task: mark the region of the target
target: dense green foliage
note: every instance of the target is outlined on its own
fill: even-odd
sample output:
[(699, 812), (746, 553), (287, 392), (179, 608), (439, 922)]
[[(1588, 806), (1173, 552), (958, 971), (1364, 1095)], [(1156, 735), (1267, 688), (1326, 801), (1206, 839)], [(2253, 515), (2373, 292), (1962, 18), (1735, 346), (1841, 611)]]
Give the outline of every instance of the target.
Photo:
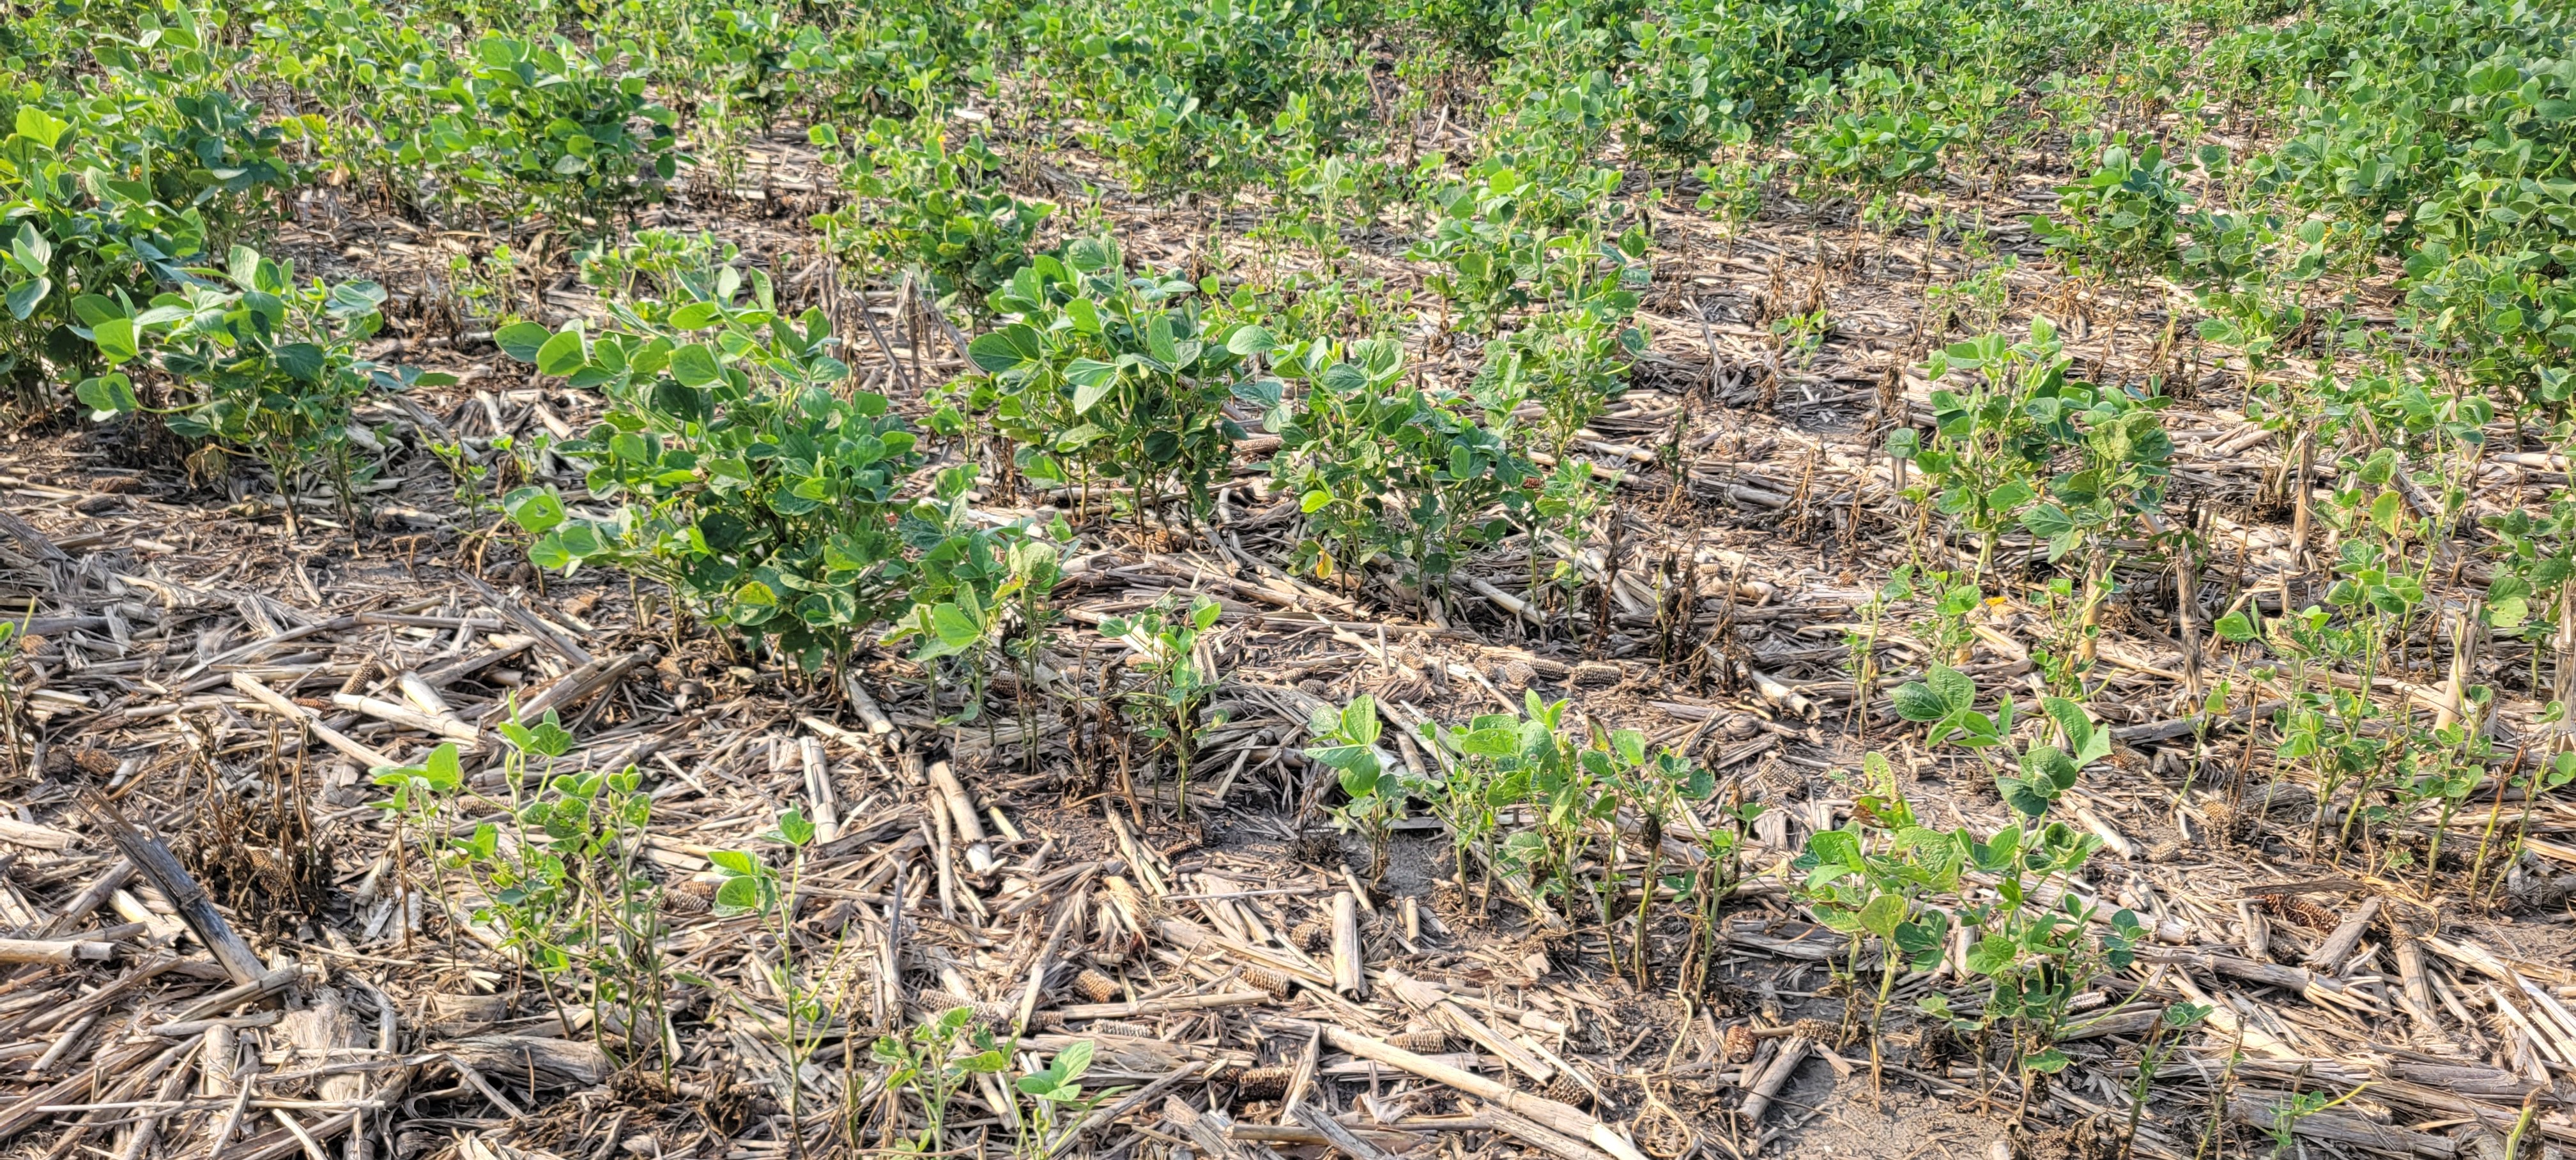
[(908, 508), (901, 480), (917, 461), (917, 438), (881, 395), (845, 388), (850, 368), (832, 355), (829, 328), (819, 310), (792, 317), (778, 311), (770, 282), (724, 267), (682, 280), (682, 295), (621, 305), (613, 326), (593, 335), (577, 323), (552, 333), (530, 322), (507, 327), (497, 338), (513, 357), (606, 397), (605, 421), (563, 450), (590, 457), (589, 492), (622, 504), (604, 518), (581, 518), (549, 492), (527, 488), (508, 501), (518, 525), (538, 537), (530, 558), (553, 568), (611, 563), (661, 580), (686, 599), (814, 669), (845, 654), (856, 633), (901, 609), (910, 592), (911, 570), (893, 522)]
[[(156, 348), (144, 381), (108, 317), (152, 318), (135, 340), (190, 341), (166, 313), (285, 320), (258, 289), (226, 308), (191, 270), (267, 233), (317, 174), (415, 217), (500, 231), (489, 260), (547, 230), (587, 239), (618, 319), (551, 361), (653, 439), (589, 446), (599, 498), (643, 503), (616, 520), (548, 526), (547, 557), (569, 563), (625, 543), (615, 560), (689, 580), (720, 616), (805, 653), (902, 611), (913, 547), (857, 545), (833, 561), (801, 530), (742, 554), (721, 519), (715, 548), (681, 547), (667, 476), (703, 474), (698, 440), (795, 427), (917, 439), (841, 381), (826, 318), (678, 293), (668, 279), (616, 267), (623, 218), (665, 197), (689, 161), (727, 186), (748, 181), (746, 137), (779, 126), (823, 146), (836, 191), (816, 218), (851, 288), (913, 280), (983, 335), (927, 434), (989, 433), (985, 483), (1120, 486), (1140, 521), (1165, 490), (1203, 514), (1224, 464), (1257, 424), (1284, 438), (1271, 474), (1299, 497), (1301, 571), (1338, 577), (1382, 566), (1416, 593), (1441, 589), (1464, 555), (1595, 507), (1582, 470), (1541, 473), (1624, 388), (1668, 192), (1636, 177), (1696, 174), (1698, 206), (1737, 220), (1782, 194), (1847, 205), (1872, 228), (1974, 232), (1928, 205), (2058, 148), (2078, 166), (2033, 230), (2073, 276), (2135, 288), (2164, 278), (2192, 293), (2197, 339), (2247, 361), (2259, 418), (2456, 454), (2490, 398), (2540, 428), (2565, 419), (2576, 339), (2576, 181), (2568, 171), (2576, 25), (2560, 8), (2490, 0), (2320, 0), (2300, 7), (2073, 0), (1571, 0), (1378, 3), (1371, 0), (918, 0), (845, 12), (770, 0), (661, 0), (602, 6), (268, 0), (233, 6), (57, 4), (7, 28), (0, 150), (0, 361), (24, 405), (57, 405), (80, 382), (97, 411), (169, 410), (171, 431), (249, 449), (279, 472), (336, 455), (354, 382), (399, 387), (355, 358), (361, 290), (324, 292), (287, 358), (246, 395), (240, 361)], [(2160, 391), (2082, 382), (2042, 328), (1953, 348), (1931, 433), (1898, 436), (1945, 520), (1983, 541), (2027, 532), (2098, 591), (2102, 550), (2161, 506)], [(1026, 192), (1052, 146), (1073, 143), (1134, 190), (1250, 206), (1327, 268), (1251, 289), (1133, 263), (1080, 214)], [(1426, 271), (1422, 301), (1393, 303), (1341, 277), (1352, 237), (1391, 227)], [(902, 449), (838, 476), (803, 458), (751, 492), (850, 489), (886, 518), (907, 504)], [(1475, 339), (1472, 383), (1410, 384), (1394, 333), (1453, 324)], [(2399, 278), (2395, 328), (2352, 326), (2321, 289), (2384, 263)], [(735, 395), (688, 406), (672, 370), (654, 345), (705, 350)], [(2353, 355), (2387, 368), (2294, 389), (2260, 373), (2292, 359)], [(1804, 313), (1774, 324), (1806, 350), (1830, 320)], [(1941, 290), (1944, 302), (1976, 302), (1989, 271)], [(819, 389), (848, 410), (818, 417), (791, 396)], [(1454, 124), (1439, 153), (1416, 152), (1426, 121)], [(329, 370), (307, 372), (306, 345), (337, 352)]]
[(1084, 239), (1022, 268), (991, 298), (991, 308), (1006, 324), (974, 341), (970, 353), (985, 377), (972, 381), (963, 402), (978, 413), (989, 413), (1021, 449), (1015, 467), (1034, 480), (1058, 485), (1072, 479), (1120, 478), (1140, 494), (1168, 477), (1178, 482), (1194, 508), (1204, 510), (1215, 471), (1246, 431), (1223, 411), (1243, 384), (1248, 359), (1268, 351), (1268, 333), (1252, 326), (1209, 325), (1198, 303), (1201, 288), (1181, 279), (1130, 276), (1116, 247), (1106, 240)]
[(257, 228), (262, 198), (298, 176), (285, 148), (290, 134), (302, 139), (318, 127), (312, 117), (275, 117), (239, 97), (226, 83), (241, 54), (209, 39), (197, 13), (178, 7), (167, 25), (148, 12), (138, 16), (140, 36), (85, 39), (72, 27), (47, 29), (40, 21), (12, 35), (35, 39), (50, 31), (60, 36), (48, 47), (25, 45), (39, 55), (87, 43), (97, 70), (88, 74), (16, 72), (0, 99), (11, 132), (0, 140), (0, 231), (10, 248), (0, 263), (0, 284), (6, 284), (6, 318), (0, 320), (0, 376), (16, 384), (22, 398), (36, 395), (47, 363), (74, 373), (96, 364), (77, 334), (73, 300), (88, 295), (142, 299), (180, 280), (182, 267), (211, 261)]
[[(243, 449), (265, 461), (275, 477), (289, 491), (304, 468), (318, 465), (346, 508), (353, 479), (347, 452), (353, 405), (369, 392), (453, 381), (448, 377), (389, 367), (358, 356), (358, 344), (379, 329), (383, 290), (371, 282), (296, 284), (293, 268), (270, 261), (246, 246), (235, 246), (226, 268), (194, 270), (179, 289), (158, 295), (139, 313), (126, 301), (92, 294), (75, 298), (76, 331), (87, 337), (110, 370), (81, 382), (75, 393), (100, 419), (154, 410), (173, 433)], [(156, 370), (174, 385), (145, 404), (129, 368)]]

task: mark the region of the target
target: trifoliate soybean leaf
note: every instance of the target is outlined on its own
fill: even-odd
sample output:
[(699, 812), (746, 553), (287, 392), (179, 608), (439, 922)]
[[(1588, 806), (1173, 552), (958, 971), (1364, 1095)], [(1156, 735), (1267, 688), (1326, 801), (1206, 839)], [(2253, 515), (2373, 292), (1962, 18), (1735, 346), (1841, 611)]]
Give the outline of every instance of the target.
[(539, 351), (552, 336), (552, 332), (537, 323), (522, 321), (501, 327), (494, 332), (494, 341), (508, 357), (520, 362), (536, 362)]
[(321, 347), (309, 342), (283, 344), (276, 348), (273, 357), (279, 369), (298, 382), (311, 383), (319, 381), (325, 368), (326, 356)]
[(2064, 507), (2052, 502), (2041, 502), (2022, 512), (2018, 518), (2022, 526), (2033, 534), (2044, 538), (2057, 536), (2073, 528), (2072, 518)]
[(671, 379), (656, 380), (650, 396), (652, 409), (661, 414), (688, 423), (701, 423), (712, 417), (712, 404), (707, 393)]
[(1079, 387), (1084, 386), (1106, 385), (1115, 381), (1122, 366), (1128, 365), (1128, 360), (1123, 359), (1118, 362), (1108, 362), (1086, 357), (1077, 357), (1065, 365), (1064, 373), (1067, 380)]
[(461, 783), (462, 774), (458, 748), (452, 743), (443, 743), (432, 750), (423, 765), (424, 779), (435, 788), (451, 788)]
[(70, 123), (56, 118), (31, 103), (17, 108), (14, 127), (16, 134), (50, 151), (71, 128)]
[(1905, 911), (1904, 898), (1894, 894), (1881, 894), (1873, 897), (1862, 908), (1858, 917), (1859, 924), (1863, 929), (1892, 941), (1898, 923), (1902, 921)]
[(674, 379), (691, 388), (707, 388), (722, 378), (722, 369), (711, 350), (701, 344), (691, 343), (676, 348), (672, 353), (669, 370)]
[(566, 572), (577, 562), (577, 558), (566, 546), (558, 534), (539, 537), (528, 549), (528, 558), (530, 563), (539, 568)]
[(1948, 922), (1938, 910), (1928, 912), (1919, 919), (1902, 923), (1896, 928), (1892, 940), (1900, 952), (1910, 956), (1936, 952), (1945, 948)]
[(1340, 725), (1343, 735), (1355, 744), (1374, 745), (1380, 734), (1380, 724), (1373, 698), (1364, 695), (1354, 699), (1340, 714)]
[(93, 342), (104, 356), (112, 363), (122, 363), (134, 359), (139, 353), (134, 319), (125, 317), (112, 317), (97, 323), (92, 329)]
[(514, 490), (505, 500), (505, 506), (514, 523), (530, 535), (542, 535), (553, 530), (564, 522), (566, 513), (560, 498), (550, 490), (532, 486)]
[(1183, 364), (1176, 346), (1171, 316), (1167, 314), (1157, 314), (1148, 320), (1144, 332), (1148, 351), (1156, 361), (1167, 367), (1177, 368)]
[(1228, 338), (1225, 348), (1231, 353), (1238, 356), (1249, 356), (1268, 353), (1276, 347), (1275, 337), (1265, 328), (1255, 324), (1238, 327)]
[(1861, 868), (1862, 856), (1857, 837), (1847, 830), (1834, 829), (1813, 832), (1806, 845), (1806, 853), (1815, 857), (1819, 864), (1851, 870)]
[(2063, 750), (2051, 745), (2034, 745), (2022, 757), (2022, 770), (2036, 788), (2052, 797), (2072, 786), (2079, 772), (2073, 758)]
[(2095, 735), (2095, 726), (2081, 704), (2066, 698), (2045, 695), (2042, 699), (2043, 711), (2060, 730), (2067, 740), (2070, 751), (2082, 752)]
[(1999, 795), (2009, 806), (2024, 816), (2035, 818), (2045, 815), (2052, 797), (2031, 781), (2006, 773), (1998, 773), (1995, 780)]
[(264, 284), (259, 272), (264, 260), (251, 246), (237, 244), (230, 248), (225, 274), (239, 289), (246, 291), (273, 289)]
[(551, 377), (565, 377), (582, 368), (586, 361), (582, 336), (578, 329), (566, 329), (546, 341), (539, 349), (534, 360), (539, 373)]
[(129, 378), (121, 372), (86, 379), (76, 387), (76, 398), (91, 409), (93, 422), (136, 411), (139, 405)]
[(930, 614), (933, 629), (941, 641), (953, 647), (970, 645), (981, 637), (983, 628), (956, 605), (944, 603), (933, 607)]
[(18, 222), (18, 233), (8, 241), (8, 253), (18, 260), (18, 268), (27, 273), (44, 273), (47, 264), (54, 260), (54, 242), (47, 242), (36, 230), (36, 222)]
[(81, 294), (74, 297), (72, 305), (74, 315), (84, 325), (93, 327), (128, 312), (115, 300), (98, 294)]
[(360, 280), (333, 285), (326, 296), (326, 310), (335, 316), (345, 318), (359, 317), (379, 310), (387, 299), (388, 294), (381, 285), (372, 281)]
[(51, 280), (42, 276), (21, 281), (10, 286), (6, 294), (6, 303), (10, 316), (15, 320), (24, 321), (51, 292), (52, 286)]
[(1074, 411), (1078, 415), (1086, 413), (1109, 395), (1115, 386), (1115, 378), (1105, 378), (1098, 381), (1078, 385), (1073, 398)]
[(1114, 244), (1104, 237), (1083, 237), (1074, 239), (1066, 245), (1065, 262), (1075, 270), (1084, 273), (1096, 273), (1111, 268), (1117, 261), (1117, 253)]
[(1078, 1039), (1065, 1047), (1051, 1062), (1048, 1070), (1060, 1075), (1067, 1081), (1078, 1079), (1086, 1073), (1095, 1056), (1095, 1043), (1088, 1039)]
[(744, 914), (759, 909), (760, 895), (758, 879), (748, 876), (740, 876), (726, 879), (718, 889), (714, 902), (720, 911), (730, 914)]
[(1890, 696), (1901, 717), (1911, 722), (1926, 723), (1937, 721), (1949, 715), (1948, 705), (1924, 683), (1910, 682), (1899, 687)]
[(2396, 491), (2390, 491), (2382, 494), (2373, 501), (2370, 507), (2370, 518), (2384, 535), (2394, 536), (2397, 532), (2404, 513), (2402, 497)]
[(1455, 736), (1460, 751), (1469, 756), (1499, 758), (1512, 756), (1520, 750), (1517, 730), (1509, 727), (1477, 728)]
[(1994, 975), (2010, 967), (2018, 952), (2018, 945), (2010, 938), (2000, 935), (1989, 935), (1977, 941), (1967, 956), (1967, 965), (1972, 972), (1987, 975)]

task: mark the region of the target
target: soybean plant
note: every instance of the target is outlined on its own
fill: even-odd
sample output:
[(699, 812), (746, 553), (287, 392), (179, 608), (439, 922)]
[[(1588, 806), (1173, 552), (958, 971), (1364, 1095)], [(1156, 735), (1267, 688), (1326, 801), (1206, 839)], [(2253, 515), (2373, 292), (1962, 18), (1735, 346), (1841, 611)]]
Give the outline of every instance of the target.
[(572, 748), (574, 738), (551, 712), (533, 726), (512, 719), (497, 726), (504, 748), (501, 776), (507, 799), (490, 799), (468, 787), (454, 744), (437, 746), (419, 766), (379, 768), (373, 780), (390, 792), (377, 806), (395, 816), (402, 827), (427, 837), (452, 833), (462, 802), (495, 812), (502, 820), (477, 823), (465, 837), (430, 841), (431, 873), (443, 899), (450, 874), (461, 874), (472, 893), (471, 920), (492, 927), (500, 945), (529, 967), (551, 1000), (558, 985), (574, 986), (592, 1009), (592, 1030), (606, 1048), (612, 1026), (623, 1036), (619, 1054), (636, 1062), (659, 1055), (665, 1068), (672, 1066), (665, 1010), (664, 930), (659, 918), (660, 886), (641, 868), (642, 840), (649, 828), (651, 799), (636, 768), (556, 774), (552, 764)]
[[(1880, 940), (1880, 978), (1871, 1014), (1873, 1079), (1879, 1079), (1880, 1055), (1875, 1030), (1901, 963), (1927, 970), (1940, 960), (1950, 926), (1948, 913), (1926, 904), (1927, 897), (1957, 892), (1962, 864), (1961, 847), (1949, 836), (1920, 825), (1885, 756), (1873, 752), (1863, 759), (1867, 787), (1856, 799), (1851, 826), (1814, 833), (1791, 868), (1802, 873), (1798, 893), (1825, 926), (1847, 936), (1845, 982), (1854, 986), (1864, 937), (1875, 936)], [(1845, 1005), (1844, 1034), (1852, 1033), (1857, 1002)]]
[(1371, 848), (1371, 881), (1383, 876), (1387, 861), (1387, 844), (1395, 822), (1402, 820), (1411, 788), (1400, 774), (1388, 768), (1384, 754), (1377, 747), (1381, 726), (1373, 697), (1361, 695), (1340, 711), (1324, 705), (1316, 708), (1307, 728), (1319, 745), (1304, 751), (1307, 757), (1337, 771), (1339, 784), (1348, 801), (1332, 811), (1337, 827), (1362, 834)]
[(1187, 790), (1201, 726), (1201, 712), (1223, 680), (1200, 648), (1204, 635), (1215, 626), (1223, 610), (1217, 602), (1201, 594), (1184, 608), (1168, 596), (1134, 617), (1110, 617), (1098, 625), (1101, 636), (1128, 641), (1142, 659), (1143, 684), (1127, 695), (1126, 711), (1141, 722), (1141, 735), (1165, 743), (1176, 765), (1176, 807), (1180, 817), (1188, 818)]
[(796, 912), (808, 848), (817, 836), (815, 826), (800, 810), (791, 808), (779, 814), (775, 828), (759, 836), (760, 840), (787, 848), (788, 864), (784, 874), (760, 856), (744, 850), (712, 850), (708, 859), (723, 877), (714, 899), (714, 912), (721, 917), (757, 916), (768, 924), (778, 948), (778, 962), (767, 969), (769, 983), (783, 1010), (776, 1024), (745, 995), (734, 994), (733, 1001), (771, 1033), (787, 1064), (779, 1076), (780, 1095), (796, 1150), (803, 1153), (800, 1107), (804, 1066), (830, 1030), (831, 1006), (797, 961)]

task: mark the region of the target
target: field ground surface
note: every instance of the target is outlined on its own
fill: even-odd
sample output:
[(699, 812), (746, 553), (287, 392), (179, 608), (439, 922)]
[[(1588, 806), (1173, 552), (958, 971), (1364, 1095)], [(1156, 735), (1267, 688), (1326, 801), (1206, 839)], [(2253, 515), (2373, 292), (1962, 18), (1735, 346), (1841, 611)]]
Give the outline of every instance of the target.
[(2576, 490), (2576, 16), (2497, 0), (1065, 0), (418, 2), (0, 0), (0, 983), (0, 1150), (21, 1157), (1088, 1160), (2410, 1157), (2503, 1160), (2576, 1155)]

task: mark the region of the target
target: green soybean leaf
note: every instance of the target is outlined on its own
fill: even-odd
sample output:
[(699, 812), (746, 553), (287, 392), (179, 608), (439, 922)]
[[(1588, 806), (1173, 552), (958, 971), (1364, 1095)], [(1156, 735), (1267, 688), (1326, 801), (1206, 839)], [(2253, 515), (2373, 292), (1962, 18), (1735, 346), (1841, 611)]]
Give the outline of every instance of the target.
[(119, 364), (136, 358), (139, 353), (134, 319), (125, 317), (113, 317), (100, 322), (92, 328), (93, 343), (110, 362)]
[(514, 490), (504, 501), (506, 510), (516, 525), (532, 535), (542, 535), (560, 526), (566, 518), (566, 512), (559, 497), (548, 489), (530, 486)]
[(759, 909), (761, 896), (758, 880), (748, 875), (726, 879), (718, 889), (714, 902), (717, 908), (725, 913), (739, 915)]
[(1862, 928), (1892, 942), (1897, 926), (1903, 919), (1906, 908), (1904, 898), (1894, 894), (1880, 894), (1871, 898), (1860, 911), (1859, 922)]
[(1236, 356), (1249, 356), (1268, 353), (1276, 348), (1276, 341), (1270, 331), (1258, 324), (1240, 326), (1227, 338), (1226, 349)]
[(587, 361), (581, 332), (576, 328), (568, 328), (549, 339), (539, 349), (534, 360), (539, 373), (551, 377), (565, 377), (582, 368)]
[(711, 386), (722, 377), (722, 370), (712, 352), (705, 346), (692, 343), (677, 348), (672, 354), (669, 370), (673, 378), (685, 386), (702, 389)]
[(1085, 414), (1109, 395), (1117, 385), (1115, 375), (1099, 376), (1088, 382), (1078, 382), (1073, 399), (1074, 412), (1078, 415)]
[(49, 150), (53, 149), (71, 127), (70, 123), (56, 118), (32, 104), (18, 107), (15, 119), (15, 130), (17, 134)]
[(91, 408), (93, 421), (103, 420), (135, 411), (140, 408), (129, 378), (120, 372), (83, 380), (76, 388), (76, 398)]
[(1911, 682), (1901, 686), (1890, 695), (1903, 720), (1925, 723), (1938, 721), (1949, 715), (1950, 710), (1945, 701), (1925, 684), (1918, 682)]
[(931, 609), (932, 627), (941, 641), (954, 647), (969, 645), (981, 638), (984, 628), (956, 605), (943, 603)]
[(10, 287), (6, 294), (6, 304), (11, 317), (23, 322), (51, 292), (52, 286), (50, 279), (40, 276), (18, 282)]
[(1973, 706), (1976, 692), (1973, 680), (1946, 665), (1935, 663), (1926, 677), (1931, 689), (1951, 711), (1964, 710)]
[(494, 340), (507, 356), (516, 361), (531, 363), (537, 362), (540, 349), (553, 337), (552, 333), (537, 323), (522, 321), (503, 326), (494, 332)]
[(52, 253), (51, 243), (35, 229), (33, 221), (22, 222), (19, 232), (12, 239), (12, 253), (25, 273), (42, 276), (47, 271)]

